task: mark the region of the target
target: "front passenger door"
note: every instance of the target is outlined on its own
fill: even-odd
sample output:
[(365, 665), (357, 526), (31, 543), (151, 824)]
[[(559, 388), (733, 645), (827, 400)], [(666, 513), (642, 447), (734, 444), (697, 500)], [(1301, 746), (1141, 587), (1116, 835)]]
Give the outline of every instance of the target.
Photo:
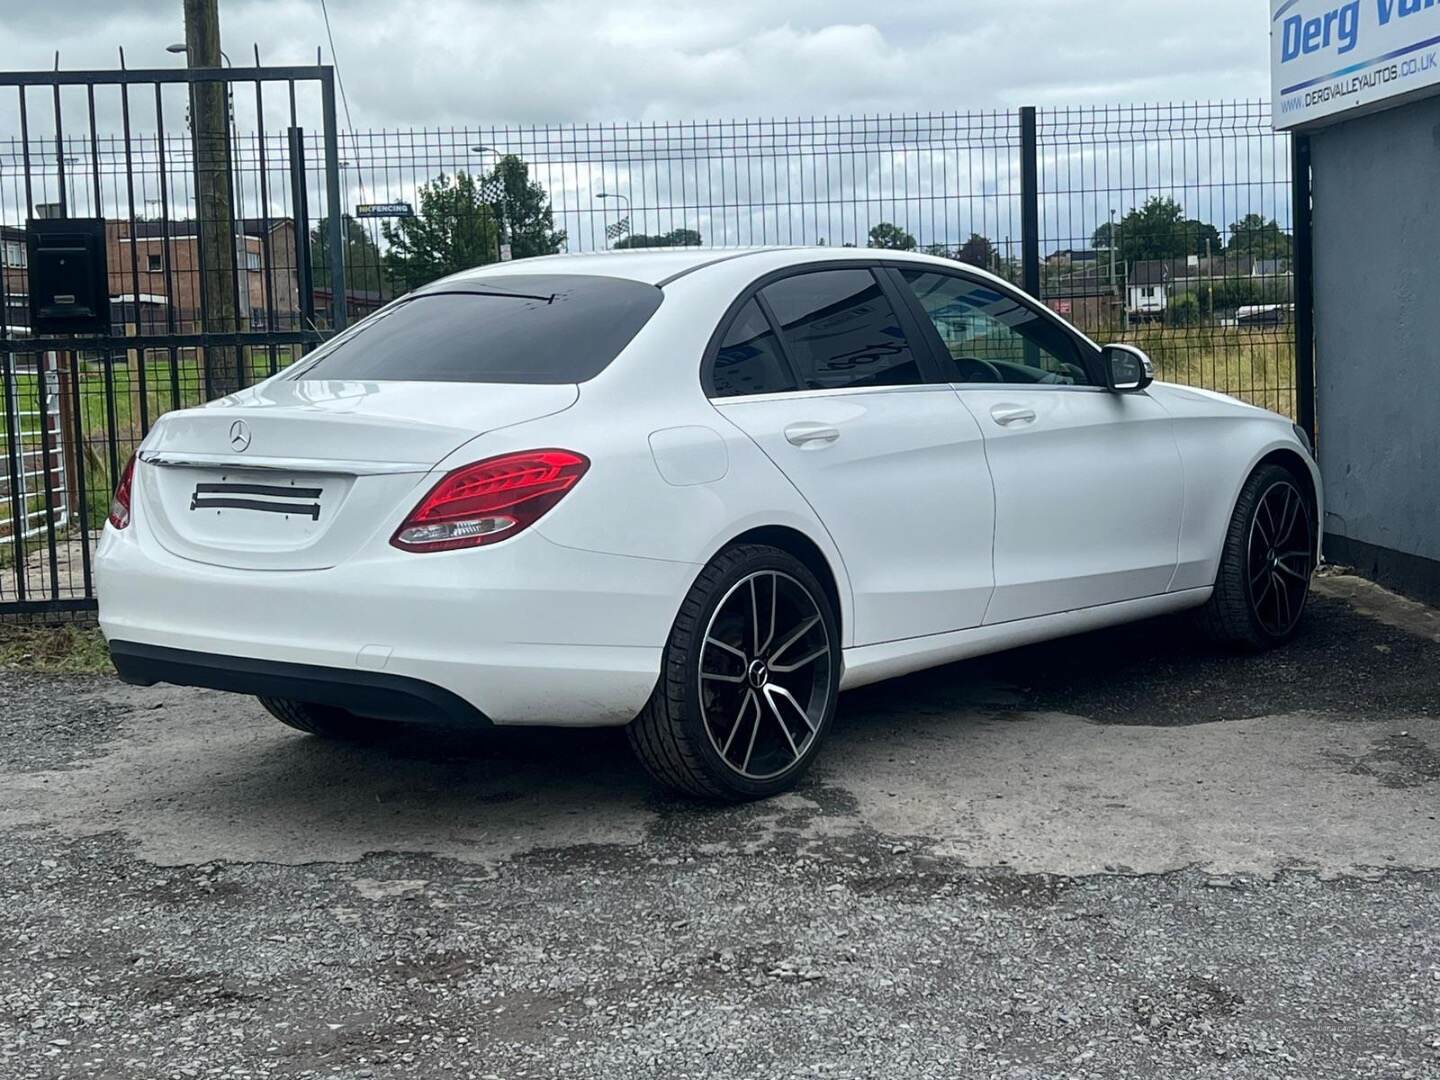
[(898, 270), (935, 334), (930, 343), (955, 390), (980, 427), (996, 492), (995, 591), (984, 621), (989, 625), (1166, 593), (1175, 572), (1183, 499), (1181, 461), (1167, 412), (1145, 393), (1115, 394), (1101, 386), (1095, 352), (1056, 318), (1021, 294), (967, 275), (916, 267)]

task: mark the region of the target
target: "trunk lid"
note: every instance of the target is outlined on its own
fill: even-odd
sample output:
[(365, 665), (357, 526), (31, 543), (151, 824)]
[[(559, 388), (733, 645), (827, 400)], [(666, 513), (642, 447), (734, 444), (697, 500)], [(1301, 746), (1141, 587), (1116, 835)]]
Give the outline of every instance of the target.
[(281, 378), (202, 408), (169, 414), (156, 425), (140, 454), (135, 498), (154, 537), (171, 553), (203, 563), (242, 569), (290, 570), (323, 569), (343, 561), (421, 494), (417, 489), (436, 463), (483, 433), (564, 411), (579, 399), (575, 384), (533, 385), (296, 380)]

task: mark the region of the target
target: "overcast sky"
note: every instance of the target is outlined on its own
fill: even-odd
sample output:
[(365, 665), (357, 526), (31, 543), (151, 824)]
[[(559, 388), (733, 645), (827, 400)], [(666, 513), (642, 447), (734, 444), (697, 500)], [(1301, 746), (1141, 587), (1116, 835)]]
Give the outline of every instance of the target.
[[(340, 68), (356, 128), (959, 110), (1032, 104), (1205, 100), (1259, 97), (1268, 94), (1267, 12), (1256, 0), (882, 0), (713, 0), (329, 0)], [(182, 0), (4, 0), (0, 28), (0, 68), (49, 68), (57, 48), (63, 68), (114, 66), (122, 44), (131, 67), (176, 65), (163, 46), (182, 37)], [(267, 63), (312, 63), (318, 45), (330, 56), (318, 0), (221, 0), (222, 43), (236, 64), (250, 59), (254, 43)]]

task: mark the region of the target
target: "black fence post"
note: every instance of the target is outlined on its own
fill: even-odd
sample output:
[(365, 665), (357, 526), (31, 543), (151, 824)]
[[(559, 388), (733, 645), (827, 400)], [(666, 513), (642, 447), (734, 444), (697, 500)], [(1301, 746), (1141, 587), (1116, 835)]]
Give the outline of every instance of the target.
[(293, 215), (295, 220), (295, 260), (302, 329), (313, 329), (315, 325), (314, 295), (312, 277), (311, 242), (306, 175), (304, 131), (299, 126), (291, 126), (288, 130)]
[(1310, 435), (1312, 442), (1318, 438), (1316, 419), (1314, 277), (1311, 167), (1311, 147), (1308, 135), (1297, 134), (1292, 137), (1291, 167), (1292, 184), (1294, 304), (1296, 405), (1298, 424)]
[(1023, 290), (1039, 299), (1041, 289), (1040, 274), (1040, 263), (1037, 112), (1034, 106), (1020, 108), (1021, 162), (1022, 283)]
[(348, 317), (348, 295), (346, 285), (345, 233), (341, 192), (336, 109), (334, 69), (327, 67), (321, 69), (324, 165), (325, 169), (331, 301), (331, 327), (336, 334), (346, 328)]

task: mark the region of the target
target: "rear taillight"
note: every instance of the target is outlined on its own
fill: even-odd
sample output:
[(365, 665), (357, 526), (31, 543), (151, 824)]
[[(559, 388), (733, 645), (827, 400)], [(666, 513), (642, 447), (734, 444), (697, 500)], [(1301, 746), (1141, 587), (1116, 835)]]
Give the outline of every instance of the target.
[(391, 539), (392, 545), (408, 551), (428, 552), (480, 546), (504, 540), (522, 531), (554, 507), (588, 470), (588, 458), (566, 450), (548, 449), (502, 455), (466, 466), (444, 476), (409, 515)]
[(124, 469), (112, 499), (108, 521), (116, 530), (124, 529), (129, 525), (131, 517), (131, 503), (133, 480), (136, 456), (132, 453)]

